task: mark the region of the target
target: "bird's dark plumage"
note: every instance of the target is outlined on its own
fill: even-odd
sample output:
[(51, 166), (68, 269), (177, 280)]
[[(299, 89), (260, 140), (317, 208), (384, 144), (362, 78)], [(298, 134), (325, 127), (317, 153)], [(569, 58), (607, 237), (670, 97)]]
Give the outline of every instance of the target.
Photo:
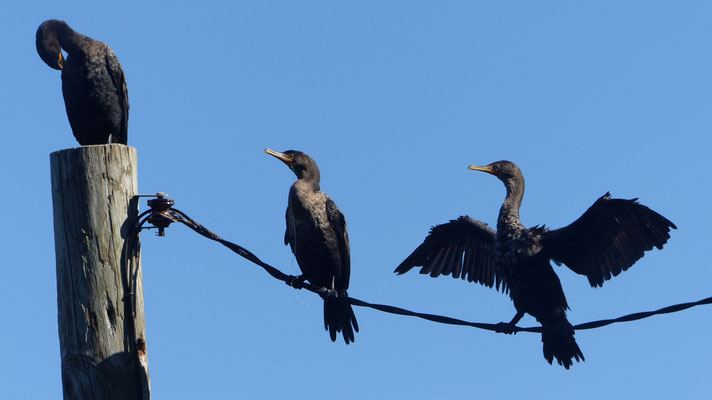
[(574, 338), (574, 331), (566, 316), (568, 305), (560, 282), (549, 261), (566, 264), (573, 271), (586, 276), (593, 287), (601, 286), (603, 282), (629, 268), (649, 250), (654, 247), (661, 249), (670, 237), (669, 232), (676, 226), (663, 216), (634, 200), (612, 199), (608, 193), (601, 197), (578, 219), (566, 227), (552, 231), (544, 227), (524, 228), (519, 219), (519, 211), (524, 191), (524, 179), (518, 167), (509, 161), (499, 161), (484, 167), (470, 166), (470, 169), (487, 172), (496, 176), (505, 184), (507, 195), (500, 210), (496, 232), (483, 223), (464, 216), (433, 228), (422, 244), (396, 268), (395, 273), (402, 274), (415, 267), (422, 267), (419, 272), (433, 276), (448, 275), (502, 290), (509, 293), (517, 312), (511, 322), (499, 325), (503, 331), (511, 333), (513, 326), (527, 313), (535, 317), (544, 329), (542, 335), (544, 356), (550, 364), (555, 359), (567, 369), (576, 361), (583, 361), (584, 357)]
[(325, 296), (324, 313), (324, 322), (332, 340), (336, 340), (337, 333), (341, 332), (346, 343), (353, 342), (358, 328), (356, 317), (350, 304), (342, 300), (342, 296), (346, 296), (350, 278), (350, 252), (348, 235), (344, 216), (333, 201), (320, 190), (320, 172), (315, 162), (307, 155), (299, 151), (289, 150), (280, 153), (266, 148), (265, 152), (283, 161), (297, 175), (297, 180), (290, 189), (286, 214), (286, 229), (284, 242), (290, 246), (302, 272), (302, 277), (311, 283), (334, 292)]
[(607, 193), (600, 198), (578, 219), (566, 227), (547, 232), (542, 237), (542, 244), (550, 257), (558, 264), (563, 263), (575, 272), (586, 276), (593, 287), (602, 286), (604, 281), (608, 280), (631, 267), (636, 261), (643, 257), (644, 253), (654, 247), (661, 249), (669, 238), (670, 228), (677, 228), (669, 220), (645, 206), (638, 203), (636, 199), (614, 199)]
[[(81, 145), (116, 143), (127, 144), (128, 116), (129, 112), (128, 93), (123, 70), (114, 53), (107, 44), (90, 38), (71, 29), (64, 21), (48, 20), (39, 25), (36, 36), (36, 45), (38, 54), (47, 65), (54, 69), (62, 70), (62, 89), (68, 118), (75, 137)], [(63, 48), (67, 53), (66, 61), (61, 53)]]

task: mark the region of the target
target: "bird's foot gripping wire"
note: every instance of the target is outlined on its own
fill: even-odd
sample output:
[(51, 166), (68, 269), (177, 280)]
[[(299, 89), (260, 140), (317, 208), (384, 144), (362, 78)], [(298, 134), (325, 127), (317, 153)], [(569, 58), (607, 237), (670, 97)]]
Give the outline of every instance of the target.
[(295, 276), (289, 275), (285, 282), (288, 285), (296, 289), (302, 289), (304, 285), (305, 279), (304, 275)]
[(333, 289), (329, 289), (325, 287), (321, 287), (317, 292), (318, 295), (324, 300), (326, 300), (330, 298), (336, 298), (339, 296), (337, 291)]
[(517, 330), (516, 329), (516, 324), (511, 322), (510, 323), (500, 322), (495, 325), (495, 332), (499, 333), (512, 334), (516, 334)]

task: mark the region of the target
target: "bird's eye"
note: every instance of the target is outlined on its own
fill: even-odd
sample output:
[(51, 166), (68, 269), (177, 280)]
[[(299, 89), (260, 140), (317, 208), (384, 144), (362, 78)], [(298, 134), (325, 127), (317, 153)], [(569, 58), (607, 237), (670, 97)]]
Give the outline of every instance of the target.
[(493, 166), (493, 170), (495, 171), (499, 171), (500, 169), (499, 165), (498, 164), (494, 164)]

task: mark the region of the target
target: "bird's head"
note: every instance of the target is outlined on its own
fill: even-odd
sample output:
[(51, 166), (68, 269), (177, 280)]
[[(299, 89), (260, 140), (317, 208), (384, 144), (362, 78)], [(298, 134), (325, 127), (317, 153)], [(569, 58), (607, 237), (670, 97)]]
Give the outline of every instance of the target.
[(523, 175), (517, 165), (512, 162), (503, 160), (504, 161), (497, 161), (485, 166), (470, 165), (468, 169), (486, 172), (495, 176), (501, 180), (506, 186), (508, 191), (511, 191), (515, 189), (523, 190), (524, 182)]
[(39, 27), (36, 34), (36, 45), (37, 51), (42, 60), (49, 66), (54, 69), (59, 70), (63, 69), (64, 65), (64, 60), (59, 37), (66, 32), (71, 31), (71, 28), (63, 21), (53, 19), (43, 22)]
[(517, 177), (522, 175), (517, 165), (512, 162), (503, 160), (504, 161), (497, 161), (485, 166), (481, 166), (471, 165), (468, 168), (471, 170), (475, 170), (489, 173), (499, 178), (500, 180), (505, 181), (509, 179)]
[(279, 152), (266, 148), (264, 152), (275, 157), (285, 163), (294, 173), (298, 179), (305, 179), (313, 181), (318, 185), (320, 178), (320, 172), (318, 167), (314, 160), (309, 156), (302, 152), (294, 150), (287, 150), (283, 152)]

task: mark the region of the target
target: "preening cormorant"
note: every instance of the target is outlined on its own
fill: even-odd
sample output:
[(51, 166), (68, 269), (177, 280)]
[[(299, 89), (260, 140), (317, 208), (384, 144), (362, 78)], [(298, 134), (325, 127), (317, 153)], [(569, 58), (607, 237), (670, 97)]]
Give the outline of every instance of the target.
[(561, 284), (550, 263), (565, 264), (576, 273), (586, 275), (592, 287), (596, 287), (629, 268), (649, 250), (656, 246), (660, 250), (669, 238), (670, 229), (677, 227), (666, 218), (634, 200), (613, 199), (608, 192), (602, 196), (580, 217), (570, 225), (556, 230), (549, 230), (543, 226), (527, 229), (520, 223), (519, 210), (524, 192), (524, 179), (518, 167), (510, 161), (498, 161), (483, 167), (470, 164), (469, 169), (487, 172), (499, 178), (505, 185), (507, 194), (499, 213), (496, 232), (483, 223), (467, 216), (433, 227), (423, 243), (395, 269), (395, 273), (402, 274), (417, 266), (422, 266), (420, 273), (436, 277), (442, 274), (464, 279), (508, 292), (515, 306), (516, 314), (511, 322), (497, 324), (501, 332), (512, 333), (516, 323), (527, 313), (536, 318), (543, 327), (542, 339), (544, 356), (550, 364), (554, 358), (567, 369), (576, 361), (583, 361), (584, 357), (574, 338), (574, 331), (566, 316), (568, 306)]
[(277, 158), (286, 164), (297, 175), (297, 180), (290, 188), (286, 213), (286, 230), (284, 239), (285, 245), (289, 244), (303, 274), (290, 284), (298, 287), (299, 280), (307, 280), (312, 284), (326, 288), (320, 293), (324, 299), (324, 324), (330, 335), (332, 341), (336, 340), (337, 332), (341, 332), (347, 345), (354, 340), (354, 332), (358, 332), (357, 320), (350, 304), (342, 300), (341, 296), (346, 296), (350, 277), (350, 252), (348, 235), (344, 216), (332, 200), (320, 190), (320, 172), (314, 160), (300, 151), (290, 150), (281, 153), (265, 148), (266, 153)]
[[(129, 109), (127, 88), (123, 70), (116, 56), (107, 44), (90, 38), (71, 29), (66, 22), (52, 19), (42, 23), (37, 30), (36, 39), (37, 52), (45, 63), (54, 69), (62, 70), (62, 90), (67, 114), (74, 136), (81, 145), (116, 143), (127, 144), (127, 130)], [(66, 61), (61, 53), (63, 48), (67, 53)]]

